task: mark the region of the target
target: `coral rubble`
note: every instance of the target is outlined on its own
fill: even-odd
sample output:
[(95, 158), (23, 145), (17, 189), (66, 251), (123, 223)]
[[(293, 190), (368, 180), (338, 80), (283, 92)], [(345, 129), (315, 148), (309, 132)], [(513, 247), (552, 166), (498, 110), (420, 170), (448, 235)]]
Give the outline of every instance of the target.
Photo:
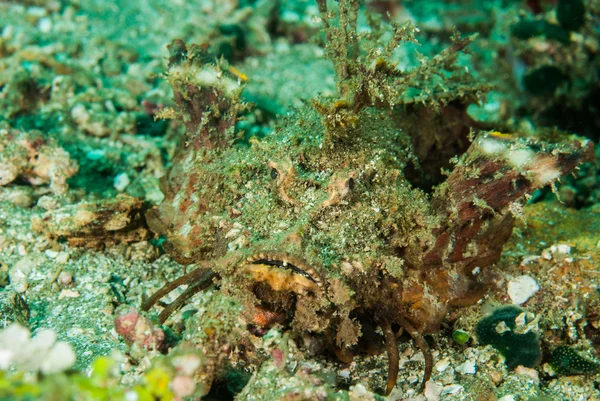
[(141, 215), (142, 200), (125, 195), (119, 195), (115, 199), (107, 201), (85, 202), (75, 205), (71, 205), (49, 211), (41, 216), (35, 216), (32, 220), (32, 229), (43, 234), (50, 238), (57, 239), (62, 238), (67, 240), (73, 246), (100, 247), (110, 244), (133, 242), (138, 242), (149, 237)]
[(50, 137), (38, 131), (22, 132), (5, 126), (0, 128), (0, 186), (5, 186), (18, 179), (22, 179), (33, 185), (49, 184), (51, 190), (54, 194), (61, 195), (68, 190), (67, 180), (78, 172), (78, 163), (71, 159), (69, 154)]

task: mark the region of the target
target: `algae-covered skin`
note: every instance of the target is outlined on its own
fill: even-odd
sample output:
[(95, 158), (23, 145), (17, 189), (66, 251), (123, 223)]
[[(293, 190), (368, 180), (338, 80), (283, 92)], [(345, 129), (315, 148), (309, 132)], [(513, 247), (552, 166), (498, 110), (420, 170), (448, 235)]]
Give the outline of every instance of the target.
[[(394, 37), (380, 52), (373, 50), (364, 56), (350, 55), (349, 48), (361, 53), (355, 34), (358, 2), (339, 2), (339, 24), (334, 26), (324, 2), (319, 2), (329, 40), (327, 51), (335, 64), (340, 99), (319, 99), (283, 119), (271, 135), (246, 141), (234, 130), (238, 114), (247, 107), (240, 100), (245, 77), (223, 62), (211, 63), (205, 48), (174, 41), (170, 47), (168, 80), (173, 87), (177, 108), (162, 110), (161, 116), (182, 119), (187, 131), (163, 184), (165, 200), (146, 216), (151, 229), (165, 237), (164, 248), (179, 262), (196, 263), (216, 274), (221, 286), (245, 302), (249, 323), (265, 328), (276, 322), (287, 322), (295, 334), (319, 337), (344, 361), (352, 360), (360, 338), (379, 338), (369, 326), (381, 326), (388, 351), (390, 375), (387, 392), (393, 389), (398, 369), (397, 347), (392, 323), (406, 328), (426, 355), (426, 381), (432, 369), (431, 355), (419, 333), (437, 331), (449, 307), (473, 303), (483, 295), (486, 276), (477, 273), (498, 260), (526, 196), (569, 172), (593, 153), (592, 143), (575, 141), (554, 145), (485, 130), (468, 140), (471, 131), (479, 127), (464, 112), (466, 104), (475, 100), (481, 87), (468, 87), (473, 78), (456, 71), (455, 57), (472, 39), (454, 38), (453, 45), (423, 65), (407, 72), (399, 72), (385, 56), (403, 40), (412, 40), (411, 27), (394, 27)], [(451, 168), (449, 150), (460, 154), (446, 180), (429, 193), (417, 187), (421, 183), (411, 169), (427, 175), (419, 166), (422, 150), (437, 151), (444, 167)], [(204, 275), (197, 283), (194, 274), (188, 276), (192, 288), (161, 315), (161, 321), (194, 292), (210, 284)], [(446, 72), (456, 73), (444, 93), (437, 90)], [(156, 300), (156, 296), (143, 306), (148, 309)], [(434, 141), (420, 139), (432, 134)]]
[(3, 124), (0, 128), (0, 186), (5, 186), (18, 179), (24, 180), (32, 185), (38, 185), (49, 184), (50, 190), (57, 195), (63, 195), (68, 191), (67, 179), (76, 174), (79, 168), (77, 162), (71, 159), (70, 155), (50, 136), (38, 131), (22, 132)]

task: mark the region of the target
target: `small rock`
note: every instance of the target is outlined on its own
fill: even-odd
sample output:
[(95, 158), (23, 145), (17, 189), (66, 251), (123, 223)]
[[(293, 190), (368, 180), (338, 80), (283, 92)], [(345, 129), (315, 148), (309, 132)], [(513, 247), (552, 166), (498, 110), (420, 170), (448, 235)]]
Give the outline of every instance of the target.
[(90, 117), (89, 113), (84, 105), (78, 103), (72, 108), (71, 112), (71, 116), (75, 122), (79, 125), (85, 124), (89, 121)]
[(495, 330), (498, 334), (503, 334), (503, 333), (511, 331), (511, 330), (508, 326), (505, 321), (501, 321), (496, 325)]
[(28, 280), (27, 279), (27, 275), (20, 270), (12, 270), (9, 272), (10, 282), (12, 289), (21, 294), (25, 292), (29, 286)]
[(539, 384), (539, 377), (538, 372), (534, 369), (525, 367), (521, 365), (520, 365), (515, 368), (514, 372), (519, 375), (521, 375), (529, 377), (537, 384)]
[(547, 249), (546, 249), (541, 252), (541, 257), (546, 260), (552, 260), (552, 253)]
[(451, 395), (457, 394), (463, 390), (464, 388), (463, 386), (456, 384), (451, 384), (443, 387), (442, 394), (453, 394)]
[(29, 208), (34, 203), (33, 196), (33, 189), (30, 187), (15, 187), (13, 188), (7, 188), (2, 195), (3, 200), (5, 200), (20, 208)]
[(500, 384), (505, 378), (505, 374), (504, 372), (497, 369), (489, 369), (488, 371), (487, 369), (487, 374), (491, 381), (496, 385)]
[(129, 185), (131, 181), (126, 173), (122, 173), (115, 176), (113, 183), (114, 188), (119, 192), (123, 192)]
[(528, 275), (523, 275), (518, 277), (511, 279), (508, 284), (508, 288), (507, 292), (513, 303), (513, 304), (520, 305), (524, 303), (540, 289), (539, 285), (534, 278)]
[(29, 257), (24, 257), (17, 262), (13, 267), (9, 269), (9, 276), (10, 284), (14, 291), (18, 293), (22, 293), (26, 291), (28, 287), (28, 276), (31, 271), (33, 267), (33, 262)]
[(424, 392), (425, 398), (429, 401), (439, 401), (443, 388), (443, 387), (431, 380), (429, 380), (426, 384)]
[(49, 258), (51, 259), (55, 259), (57, 257), (58, 253), (59, 252), (49, 249), (45, 251), (44, 250), (45, 255)]
[(464, 374), (475, 374), (476, 372), (476, 364), (474, 360), (467, 360), (456, 368), (455, 370), (459, 373)]
[(446, 370), (450, 363), (449, 358), (443, 358), (443, 359), (436, 363), (436, 364), (434, 367), (434, 369), (438, 372), (442, 372)]
[(534, 255), (531, 255), (524, 257), (521, 262), (521, 266), (526, 266), (535, 261), (539, 260), (541, 257), (542, 256)]
[(338, 375), (345, 380), (350, 380), (350, 370), (348, 369), (344, 369), (339, 371), (338, 370)]
[(43, 33), (49, 33), (52, 29), (52, 20), (48, 17), (44, 17), (39, 20), (38, 25), (38, 29)]
[(57, 279), (58, 284), (63, 286), (67, 286), (73, 283), (73, 277), (71, 273), (64, 271), (62, 271), (59, 275)]
[(57, 209), (60, 206), (57, 199), (55, 197), (47, 195), (44, 195), (39, 198), (36, 205), (48, 211)]
[(455, 342), (462, 345), (466, 344), (469, 340), (471, 336), (469, 332), (459, 329), (458, 329), (453, 332), (452, 336)]
[(60, 293), (58, 298), (60, 299), (69, 298), (77, 298), (80, 296), (79, 292), (68, 289), (63, 289)]
[(356, 400), (363, 400), (369, 399), (372, 395), (363, 384), (359, 383), (349, 388), (349, 394), (351, 399)]
[(60, 264), (64, 264), (70, 259), (70, 255), (68, 253), (64, 252), (59, 252), (55, 259), (56, 262)]
[(552, 245), (550, 248), (552, 253), (563, 254), (563, 255), (572, 253), (571, 252), (571, 246), (567, 244), (555, 244), (557, 245)]

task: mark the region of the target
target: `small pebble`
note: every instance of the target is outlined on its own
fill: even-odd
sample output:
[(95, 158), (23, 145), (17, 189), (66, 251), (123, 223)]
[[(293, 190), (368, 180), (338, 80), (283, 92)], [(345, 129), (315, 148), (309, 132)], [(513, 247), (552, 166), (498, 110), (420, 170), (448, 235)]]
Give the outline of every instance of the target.
[(456, 368), (455, 370), (459, 373), (464, 374), (475, 374), (476, 372), (476, 364), (474, 360), (467, 360)]
[(529, 377), (537, 384), (539, 384), (539, 377), (538, 373), (535, 369), (529, 368), (520, 365), (514, 370), (516, 374), (525, 376)]
[(507, 292), (513, 303), (513, 304), (520, 305), (524, 303), (540, 289), (539, 285), (534, 278), (528, 275), (523, 275), (518, 277), (514, 278), (509, 281), (508, 286)]
[(469, 341), (470, 337), (470, 333), (466, 331), (459, 329), (458, 329), (453, 332), (452, 336), (455, 342), (462, 345), (467, 343)]
[(104, 158), (106, 154), (106, 150), (102, 149), (95, 149), (87, 152), (85, 156), (89, 160), (95, 161), (100, 160)]
[(541, 257), (546, 260), (552, 260), (552, 255), (550, 251), (548, 250), (543, 250), (541, 254)]
[(59, 206), (58, 202), (56, 198), (48, 195), (44, 195), (39, 198), (36, 205), (48, 211), (57, 209)]
[(463, 390), (464, 388), (463, 386), (456, 384), (445, 385), (442, 391), (442, 394), (457, 394)]
[(21, 208), (29, 208), (34, 202), (31, 191), (25, 189), (19, 188), (15, 188), (7, 192), (6, 200), (10, 202), (14, 205)]
[(567, 244), (559, 244), (551, 246), (551, 252), (565, 255), (563, 254), (570, 254), (571, 252), (571, 246)]
[(71, 285), (73, 281), (73, 277), (71, 273), (64, 271), (62, 271), (59, 275), (57, 279), (57, 281), (60, 285), (65, 286)]
[(119, 192), (123, 192), (129, 185), (131, 181), (126, 173), (122, 173), (115, 176), (113, 183), (114, 188)]
[(443, 388), (442, 386), (436, 383), (432, 380), (429, 380), (426, 384), (424, 392), (424, 395), (427, 400), (428, 401), (439, 401)]
[(338, 372), (338, 375), (345, 380), (349, 380), (350, 378), (350, 373), (351, 373), (349, 369), (343, 369)]
[(71, 116), (76, 123), (81, 125), (89, 121), (90, 116), (85, 106), (81, 104), (77, 104), (72, 108), (71, 112)]
[(70, 255), (66, 252), (59, 252), (56, 257), (55, 260), (56, 262), (60, 264), (64, 264), (70, 259)]
[(76, 298), (80, 296), (79, 292), (68, 289), (64, 289), (60, 292), (59, 297), (59, 299), (70, 298)]
[(357, 398), (367, 397), (369, 395), (369, 391), (367, 389), (363, 384), (359, 383), (357, 385), (351, 386), (349, 390), (351, 395)]
[(59, 252), (49, 249), (45, 251), (44, 252), (48, 258), (53, 259), (55, 259), (57, 257), (58, 253)]
[(10, 268), (8, 273), (10, 281), (11, 287), (18, 293), (22, 293), (26, 291), (28, 287), (28, 276), (31, 271), (33, 267), (33, 262), (29, 257), (24, 257), (17, 262), (12, 268)]
[(445, 358), (436, 363), (436, 364), (434, 367), (435, 370), (439, 372), (444, 372), (442, 371), (446, 370), (450, 363), (449, 358)]
[(43, 17), (45, 18), (40, 19), (38, 23), (38, 29), (43, 33), (49, 33), (52, 29), (52, 20), (48, 17)]

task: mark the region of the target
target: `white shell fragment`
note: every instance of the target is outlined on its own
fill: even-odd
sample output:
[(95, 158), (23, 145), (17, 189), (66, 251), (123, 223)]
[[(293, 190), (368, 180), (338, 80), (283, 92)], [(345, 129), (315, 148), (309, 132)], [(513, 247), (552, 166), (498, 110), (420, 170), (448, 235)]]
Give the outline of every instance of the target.
[(455, 370), (457, 372), (464, 375), (471, 374), (475, 374), (477, 370), (476, 364), (475, 360), (470, 359), (457, 366)]
[(114, 177), (113, 184), (114, 187), (117, 191), (122, 192), (127, 188), (131, 182), (131, 181), (127, 174), (125, 173), (121, 173)]
[(508, 288), (507, 292), (513, 304), (520, 305), (524, 303), (540, 289), (539, 285), (534, 278), (528, 275), (524, 275), (516, 277), (510, 280), (508, 284)]
[(427, 382), (425, 386), (424, 395), (427, 401), (439, 401), (443, 388), (442, 386), (436, 383), (432, 380), (431, 380)]

